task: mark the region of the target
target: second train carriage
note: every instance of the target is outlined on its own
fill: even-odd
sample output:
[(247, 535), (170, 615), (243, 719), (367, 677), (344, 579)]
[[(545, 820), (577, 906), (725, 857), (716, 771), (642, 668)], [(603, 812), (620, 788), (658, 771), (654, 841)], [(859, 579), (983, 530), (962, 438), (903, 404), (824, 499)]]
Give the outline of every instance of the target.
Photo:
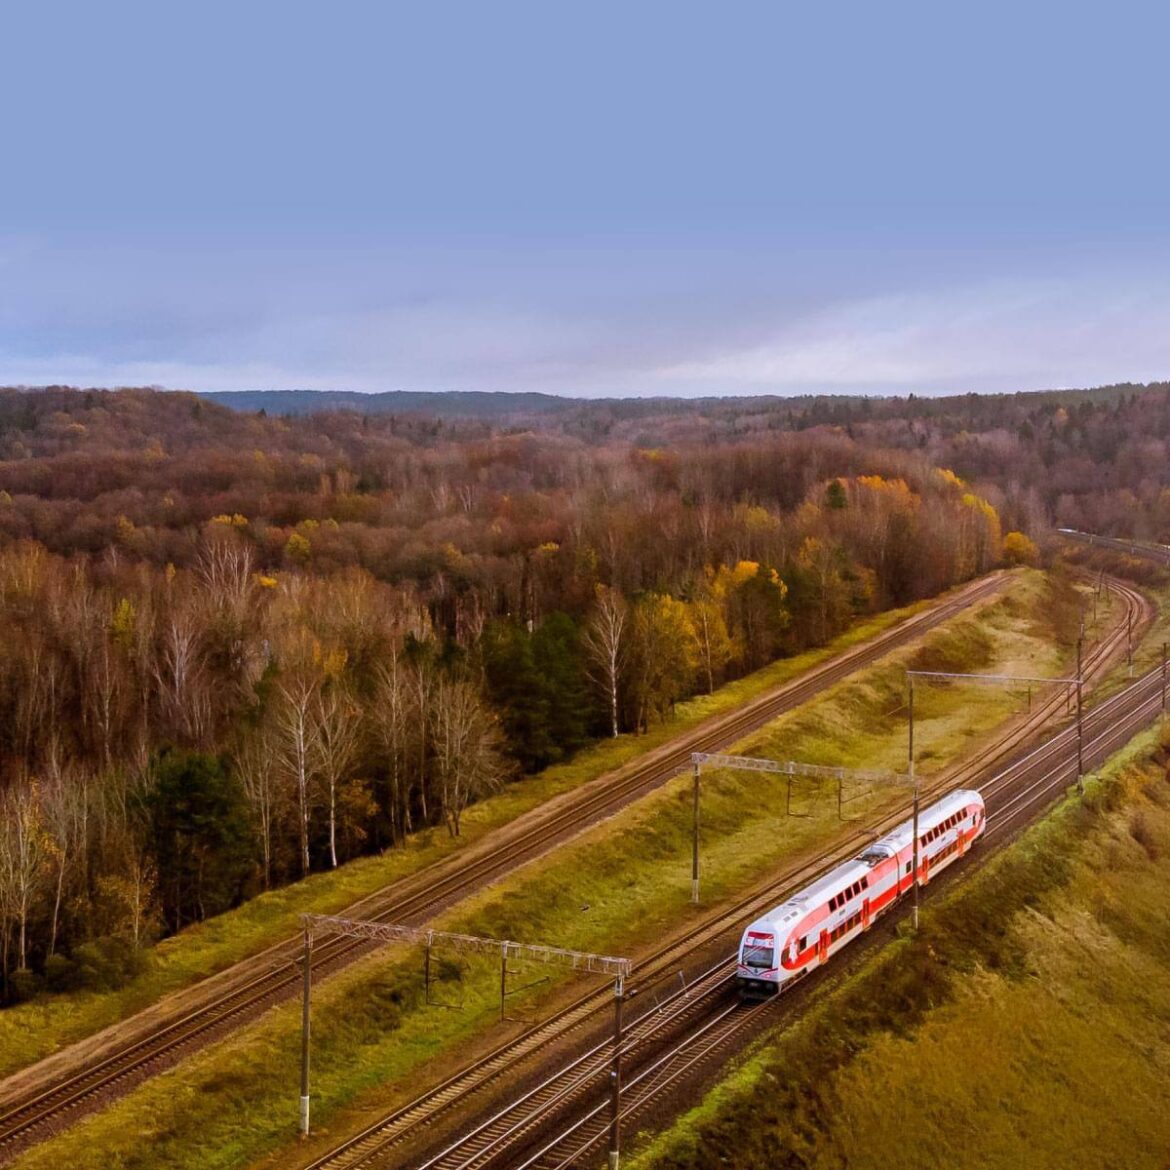
[[(749, 925), (743, 934), (738, 957), (737, 980), (744, 995), (755, 998), (776, 994), (787, 983), (816, 968), (863, 931), (902, 894), (913, 886), (913, 820), (907, 821)], [(953, 791), (919, 813), (919, 875), (922, 883), (962, 854), (985, 830), (985, 807), (980, 793), (962, 789)]]

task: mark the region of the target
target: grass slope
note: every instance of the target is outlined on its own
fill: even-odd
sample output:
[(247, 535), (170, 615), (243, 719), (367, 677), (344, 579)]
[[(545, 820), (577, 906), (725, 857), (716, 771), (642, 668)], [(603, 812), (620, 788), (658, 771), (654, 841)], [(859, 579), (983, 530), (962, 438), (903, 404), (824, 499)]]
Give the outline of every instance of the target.
[[(136, 1091), (130, 1097), (17, 1160), (18, 1167), (238, 1167), (281, 1147), (295, 1122), (298, 1011), (292, 1004)], [(686, 779), (671, 784), (574, 843), (455, 909), (441, 921), (449, 928), (616, 953), (631, 953), (677, 929), (697, 912), (689, 906), (689, 805)], [(499, 1031), (495, 1022), (498, 967), (473, 963), (449, 981), (447, 995), (464, 1001), (462, 1012), (443, 1012), (423, 1007), (419, 955), (395, 950), (381, 952), (328, 981), (316, 992), (314, 1014), (314, 1091), (316, 1125), (338, 1128), (354, 1111), (416, 1090), (423, 1067), (437, 1057), (453, 1059)], [(906, 742), (904, 718), (897, 715), (903, 666), (909, 661), (996, 668), (1027, 661), (1030, 671), (1056, 672), (1062, 660), (1050, 639), (1069, 634), (1077, 606), (1068, 588), (1035, 573), (1019, 575), (1007, 598), (975, 617), (963, 616), (910, 649), (832, 689), (822, 701), (784, 717), (743, 746), (806, 758), (834, 750), (853, 759), (896, 761)], [(808, 818), (786, 818), (784, 790), (751, 774), (711, 775), (704, 794), (704, 891), (709, 903), (758, 883), (761, 867), (777, 867), (801, 855), (818, 855), (844, 828), (837, 819), (835, 789), (804, 789)], [(986, 731), (1018, 706), (1019, 697), (981, 690), (976, 704), (955, 688), (925, 694), (921, 714), (922, 743), (942, 759), (964, 747), (971, 727)], [(899, 796), (889, 790), (873, 793), (856, 805), (872, 813)], [(564, 987), (556, 982), (529, 997), (533, 1004)], [(271, 1163), (284, 1166), (293, 1156), (286, 1151)]]
[(816, 1008), (773, 1036), (699, 1106), (631, 1159), (633, 1170), (704, 1170), (729, 1164), (822, 1170), (954, 1166), (996, 1170), (1096, 1170), (1101, 1167), (1164, 1168), (1170, 1141), (1170, 743), (1151, 731), (1107, 766), (1083, 802), (1073, 799), (925, 914), (919, 939), (904, 938), (821, 996)]

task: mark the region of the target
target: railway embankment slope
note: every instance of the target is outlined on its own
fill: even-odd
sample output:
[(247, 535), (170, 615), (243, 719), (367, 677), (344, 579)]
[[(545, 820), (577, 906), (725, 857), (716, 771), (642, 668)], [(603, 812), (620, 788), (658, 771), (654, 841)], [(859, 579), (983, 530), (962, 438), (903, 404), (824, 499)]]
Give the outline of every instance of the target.
[(1164, 1167), (1170, 1135), (1170, 736), (1156, 729), (1138, 738), (1090, 784), (1084, 802), (1073, 798), (925, 911), (919, 938), (905, 937), (830, 983), (810, 1010), (764, 1038), (698, 1106), (642, 1148), (630, 1164), (640, 1170), (701, 1170), (735, 1164), (862, 1170), (893, 1165), (997, 1168)]

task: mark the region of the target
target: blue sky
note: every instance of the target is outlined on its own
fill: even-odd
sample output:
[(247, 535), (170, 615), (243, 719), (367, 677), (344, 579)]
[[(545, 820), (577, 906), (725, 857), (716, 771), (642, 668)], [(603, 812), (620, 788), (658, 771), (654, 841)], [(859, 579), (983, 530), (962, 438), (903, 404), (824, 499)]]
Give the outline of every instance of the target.
[(155, 384), (194, 389), (504, 389), (592, 395), (1006, 390), (1170, 377), (1170, 248), (1163, 50), (1168, 20), (1145, 6), (971, 5), (538, 4), (130, 5), (14, 5), (4, 16), (0, 108), (0, 383)]

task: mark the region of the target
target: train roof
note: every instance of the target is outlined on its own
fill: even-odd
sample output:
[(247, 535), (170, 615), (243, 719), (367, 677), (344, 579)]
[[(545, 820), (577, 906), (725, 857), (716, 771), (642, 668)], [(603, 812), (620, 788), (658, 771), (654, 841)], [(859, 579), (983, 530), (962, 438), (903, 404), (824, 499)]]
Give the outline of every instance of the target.
[[(938, 822), (973, 803), (984, 804), (981, 795), (975, 790), (956, 789), (920, 811), (919, 818), (919, 829), (933, 827)], [(912, 842), (912, 820), (906, 820), (889, 833), (875, 841), (864, 850), (860, 857), (871, 858), (893, 855)]]
[[(808, 908), (816, 905), (869, 872), (873, 862), (883, 857), (893, 856), (912, 841), (912, 823), (908, 820), (870, 845), (859, 855), (841, 863), (748, 925), (745, 930), (773, 932), (780, 927), (792, 924), (806, 913)], [(975, 790), (955, 789), (919, 812), (920, 828), (929, 828), (953, 813), (974, 803), (983, 804), (982, 796)]]

